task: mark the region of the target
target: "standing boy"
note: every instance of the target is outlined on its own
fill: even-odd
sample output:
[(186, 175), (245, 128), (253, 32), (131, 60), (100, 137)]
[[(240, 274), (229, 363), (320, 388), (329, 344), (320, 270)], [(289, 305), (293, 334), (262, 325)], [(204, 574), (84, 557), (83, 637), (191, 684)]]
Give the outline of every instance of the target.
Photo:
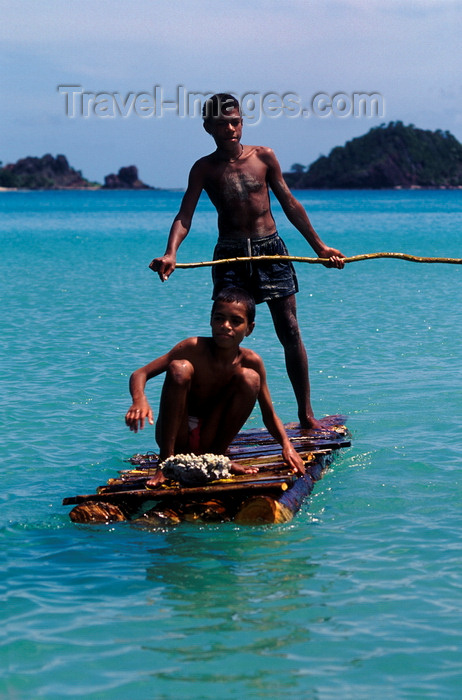
[[(245, 290), (228, 288), (218, 295), (212, 307), (211, 320), (212, 337), (190, 337), (175, 345), (169, 352), (134, 372), (130, 378), (130, 391), (133, 401), (125, 417), (127, 426), (135, 432), (143, 428), (146, 420), (153, 425), (153, 414), (144, 391), (147, 380), (165, 372), (166, 376), (162, 391), (156, 433), (161, 461), (172, 455), (186, 452), (224, 454), (231, 442), (247, 419), (258, 399), (264, 423), (270, 433), (282, 446), (282, 455), (287, 464), (299, 473), (305, 473), (303, 461), (292, 445), (280, 420), (274, 410), (267, 385), (265, 369), (261, 357), (251, 350), (240, 346), (241, 341), (252, 333), (254, 326), (255, 302)], [(256, 469), (244, 469), (252, 472)]]
[[(270, 206), (269, 187), (273, 191), (290, 222), (298, 229), (320, 258), (329, 259), (328, 267), (344, 268), (341, 252), (324, 244), (314, 230), (302, 205), (295, 199), (284, 181), (280, 166), (272, 150), (266, 147), (241, 145), (242, 120), (238, 101), (230, 95), (218, 94), (206, 101), (203, 112), (205, 129), (215, 140), (217, 150), (195, 162), (191, 170), (187, 188), (179, 211), (172, 224), (165, 253), (151, 262), (150, 266), (164, 282), (175, 269), (177, 249), (190, 230), (194, 212), (202, 190), (206, 191), (218, 212), (218, 239), (213, 259), (266, 255), (287, 255), (287, 249), (277, 233)], [(214, 299), (220, 290), (230, 286), (237, 286), (248, 290), (257, 303), (267, 302), (277, 335), (284, 348), (286, 367), (297, 401), (300, 424), (302, 428), (321, 429), (322, 425), (314, 416), (311, 404), (307, 354), (301, 336), (296, 315), (295, 294), (299, 288), (292, 264), (286, 261), (221, 264), (213, 267)]]

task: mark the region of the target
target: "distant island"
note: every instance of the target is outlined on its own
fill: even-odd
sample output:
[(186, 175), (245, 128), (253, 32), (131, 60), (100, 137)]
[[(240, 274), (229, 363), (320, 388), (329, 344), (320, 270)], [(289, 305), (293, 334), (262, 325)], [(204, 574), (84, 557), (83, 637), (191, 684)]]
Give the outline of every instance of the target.
[(0, 188), (9, 189), (50, 190), (72, 190), (81, 189), (92, 190), (101, 189), (108, 190), (121, 189), (138, 190), (155, 189), (139, 180), (137, 167), (133, 165), (120, 168), (117, 174), (110, 174), (105, 177), (104, 185), (89, 181), (83, 177), (81, 172), (71, 167), (64, 155), (57, 155), (56, 158), (49, 154), (40, 157), (27, 157), (19, 160), (13, 164), (8, 164), (0, 168)]
[(398, 121), (374, 128), (364, 135), (347, 142), (344, 146), (335, 148), (326, 156), (322, 156), (310, 165), (306, 167), (298, 163), (293, 165), (290, 172), (283, 174), (289, 187), (293, 189), (377, 189), (406, 188), (462, 188), (462, 146), (450, 132), (438, 130), (434, 132), (417, 128), (413, 125), (405, 126), (402, 122)]
[[(423, 130), (412, 125), (406, 126), (399, 120), (373, 128), (367, 133), (333, 149), (328, 156), (322, 156), (310, 165), (293, 164), (290, 172), (282, 173), (290, 189), (331, 189), (462, 188), (462, 145), (450, 132)], [(61, 190), (155, 190), (139, 179), (137, 167), (133, 165), (120, 168), (118, 173), (105, 176), (103, 184), (88, 181), (81, 172), (71, 167), (64, 155), (54, 156), (47, 154), (42, 157), (26, 157), (13, 164), (0, 165), (0, 189)]]

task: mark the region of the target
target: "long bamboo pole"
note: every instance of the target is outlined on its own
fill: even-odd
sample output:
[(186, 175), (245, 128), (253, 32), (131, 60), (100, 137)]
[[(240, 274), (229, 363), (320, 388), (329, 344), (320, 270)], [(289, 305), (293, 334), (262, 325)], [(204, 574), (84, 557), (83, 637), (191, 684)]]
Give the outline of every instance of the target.
[[(200, 262), (184, 263), (177, 263), (176, 267), (182, 269), (212, 266), (229, 263), (256, 261), (275, 261), (279, 260), (317, 264), (324, 264), (329, 262), (329, 259), (307, 257), (276, 255), (265, 255), (263, 256), (257, 256), (239, 257)], [(423, 257), (415, 256), (403, 253), (383, 252), (358, 255), (344, 258), (344, 263), (349, 263), (381, 258), (392, 258), (419, 263), (435, 263), (462, 264), (462, 258), (432, 257)]]

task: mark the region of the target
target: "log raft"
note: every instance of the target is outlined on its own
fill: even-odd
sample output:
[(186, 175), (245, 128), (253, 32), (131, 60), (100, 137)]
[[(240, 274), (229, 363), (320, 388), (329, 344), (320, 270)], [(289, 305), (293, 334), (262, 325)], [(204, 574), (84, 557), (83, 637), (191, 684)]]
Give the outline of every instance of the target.
[(216, 522), (229, 520), (246, 525), (288, 522), (292, 519), (336, 455), (337, 451), (351, 444), (344, 416), (330, 416), (323, 419), (323, 431), (303, 431), (295, 424), (287, 424), (285, 428), (294, 447), (301, 455), (305, 463), (306, 473), (302, 476), (295, 475), (283, 462), (280, 447), (265, 429), (242, 430), (230, 445), (227, 454), (232, 461), (243, 466), (259, 467), (257, 474), (234, 474), (229, 478), (212, 481), (200, 486), (184, 486), (171, 481), (152, 487), (147, 483), (158, 471), (158, 457), (153, 453), (135, 455), (129, 459), (130, 468), (119, 471), (118, 476), (97, 488), (95, 493), (64, 498), (63, 505), (74, 505), (69, 515), (72, 521), (78, 523), (114, 522), (128, 520), (145, 527), (176, 525), (182, 521)]

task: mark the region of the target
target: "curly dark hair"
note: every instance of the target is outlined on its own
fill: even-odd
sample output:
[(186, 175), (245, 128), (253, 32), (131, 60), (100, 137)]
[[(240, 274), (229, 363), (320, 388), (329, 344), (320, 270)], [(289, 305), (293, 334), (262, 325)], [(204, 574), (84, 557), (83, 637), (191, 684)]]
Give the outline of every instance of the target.
[(232, 95), (225, 93), (218, 93), (207, 99), (204, 103), (202, 113), (203, 118), (205, 122), (210, 121), (211, 119), (220, 117), (222, 114), (226, 114), (236, 109), (240, 111), (240, 105), (238, 100)]
[(218, 302), (224, 302), (229, 303), (234, 302), (242, 303), (246, 310), (247, 318), (249, 324), (253, 323), (255, 319), (255, 300), (246, 290), (236, 287), (229, 287), (220, 291), (214, 300), (211, 311), (212, 315)]

